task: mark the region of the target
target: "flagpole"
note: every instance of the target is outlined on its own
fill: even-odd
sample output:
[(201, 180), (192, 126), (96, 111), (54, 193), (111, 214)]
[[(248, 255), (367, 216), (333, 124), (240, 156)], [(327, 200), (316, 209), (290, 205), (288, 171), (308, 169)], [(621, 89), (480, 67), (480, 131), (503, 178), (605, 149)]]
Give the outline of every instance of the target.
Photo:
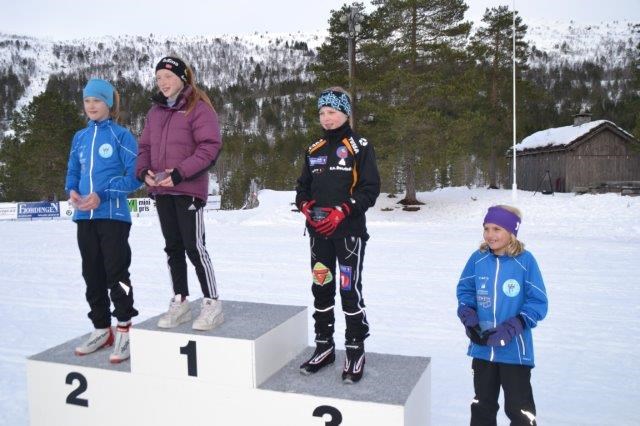
[(513, 96), (513, 154), (512, 167), (513, 171), (512, 192), (512, 201), (517, 201), (516, 159), (516, 33), (515, 16), (516, 12), (515, 7), (515, 0), (513, 0), (512, 27), (513, 44), (512, 61), (512, 70), (513, 90), (512, 88)]

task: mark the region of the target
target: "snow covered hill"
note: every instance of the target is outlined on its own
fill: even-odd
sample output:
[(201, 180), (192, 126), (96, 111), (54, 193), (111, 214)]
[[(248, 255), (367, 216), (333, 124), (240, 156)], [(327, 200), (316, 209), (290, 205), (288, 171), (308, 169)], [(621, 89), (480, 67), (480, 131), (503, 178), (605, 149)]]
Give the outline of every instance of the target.
[[(259, 87), (294, 79), (306, 80), (312, 78), (307, 67), (314, 61), (316, 48), (325, 40), (326, 33), (298, 33), (292, 34), (256, 33), (249, 35), (206, 35), (195, 37), (168, 37), (151, 34), (146, 37), (124, 35), (117, 37), (87, 38), (75, 40), (50, 40), (0, 33), (0, 76), (12, 70), (26, 90), (16, 104), (17, 110), (27, 104), (36, 95), (44, 91), (50, 75), (57, 73), (90, 76), (97, 73), (113, 79), (119, 76), (139, 82), (150, 88), (153, 81), (153, 67), (159, 58), (170, 53), (184, 57), (194, 65), (199, 81), (210, 87), (226, 88), (241, 82), (251, 82)], [(529, 23), (528, 40), (535, 49), (530, 61), (531, 67), (548, 67), (565, 63), (578, 63), (588, 60), (609, 68), (626, 64), (640, 40), (640, 24), (627, 21), (614, 21), (593, 25), (583, 25), (576, 23)]]
[[(90, 76), (96, 74), (113, 79), (119, 76), (138, 82), (150, 88), (154, 79), (153, 68), (159, 59), (168, 54), (174, 54), (184, 58), (194, 67), (200, 83), (210, 87), (226, 88), (241, 81), (254, 81), (265, 86), (295, 78), (304, 79), (310, 78), (307, 67), (314, 56), (314, 50), (323, 40), (320, 34), (257, 34), (238, 36), (231, 35), (188, 37), (164, 37), (151, 34), (147, 37), (122, 36), (59, 41), (12, 35), (0, 34), (0, 76), (10, 69), (27, 89), (17, 105), (17, 109), (27, 104), (31, 98), (44, 91), (50, 75), (58, 73)], [(261, 78), (269, 79), (263, 82), (257, 81)]]
[(558, 22), (537, 22), (529, 23), (528, 40), (533, 51), (529, 65), (533, 67), (559, 65), (564, 63), (573, 64), (589, 61), (602, 66), (606, 69), (617, 67), (625, 67), (634, 56), (640, 39), (640, 22), (622, 21), (603, 22), (589, 25), (580, 24), (573, 22), (568, 23)]

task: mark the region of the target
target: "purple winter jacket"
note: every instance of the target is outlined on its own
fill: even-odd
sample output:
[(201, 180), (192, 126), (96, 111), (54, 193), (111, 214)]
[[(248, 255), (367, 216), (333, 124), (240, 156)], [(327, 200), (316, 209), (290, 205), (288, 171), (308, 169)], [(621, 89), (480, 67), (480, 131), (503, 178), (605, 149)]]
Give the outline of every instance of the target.
[(186, 86), (173, 107), (156, 102), (147, 114), (145, 126), (139, 141), (138, 155), (136, 165), (136, 176), (141, 176), (143, 171), (150, 170), (155, 173), (169, 169), (177, 169), (182, 179), (178, 184), (172, 187), (147, 187), (152, 196), (158, 194), (189, 195), (206, 201), (208, 194), (208, 168), (215, 162), (222, 146), (219, 126), (216, 112), (201, 99), (189, 114), (186, 115), (187, 99), (192, 90), (191, 86)]

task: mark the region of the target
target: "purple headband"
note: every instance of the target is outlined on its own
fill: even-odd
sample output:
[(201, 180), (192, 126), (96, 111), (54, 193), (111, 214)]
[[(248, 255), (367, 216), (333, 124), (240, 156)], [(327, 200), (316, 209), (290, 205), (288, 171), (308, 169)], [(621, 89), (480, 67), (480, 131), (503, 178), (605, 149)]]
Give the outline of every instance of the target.
[(499, 226), (503, 228), (516, 236), (521, 222), (520, 218), (514, 213), (510, 211), (503, 208), (496, 206), (494, 206), (489, 208), (484, 220), (483, 224), (491, 223)]

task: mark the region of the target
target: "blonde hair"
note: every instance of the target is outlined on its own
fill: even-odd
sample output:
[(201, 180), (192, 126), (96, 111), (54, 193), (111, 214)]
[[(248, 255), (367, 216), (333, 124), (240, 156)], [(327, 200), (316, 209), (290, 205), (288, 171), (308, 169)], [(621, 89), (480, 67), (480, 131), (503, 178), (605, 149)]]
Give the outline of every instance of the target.
[(215, 111), (215, 109), (210, 99), (206, 93), (196, 85), (194, 73), (191, 67), (185, 62), (186, 66), (185, 74), (187, 78), (187, 83), (192, 87), (192, 91), (188, 97), (187, 102), (186, 115), (188, 115), (195, 107), (200, 100), (204, 101), (208, 105)]
[[(510, 236), (510, 241), (505, 250), (505, 254), (509, 256), (514, 257), (520, 254), (525, 250), (525, 246), (523, 242), (519, 241), (515, 235), (511, 233)], [(499, 207), (508, 211), (518, 216), (522, 221), (522, 214), (520, 210), (515, 207), (507, 205), (498, 205), (495, 207)], [(482, 252), (487, 252), (490, 248), (488, 244), (484, 240), (480, 246), (479, 250)]]

